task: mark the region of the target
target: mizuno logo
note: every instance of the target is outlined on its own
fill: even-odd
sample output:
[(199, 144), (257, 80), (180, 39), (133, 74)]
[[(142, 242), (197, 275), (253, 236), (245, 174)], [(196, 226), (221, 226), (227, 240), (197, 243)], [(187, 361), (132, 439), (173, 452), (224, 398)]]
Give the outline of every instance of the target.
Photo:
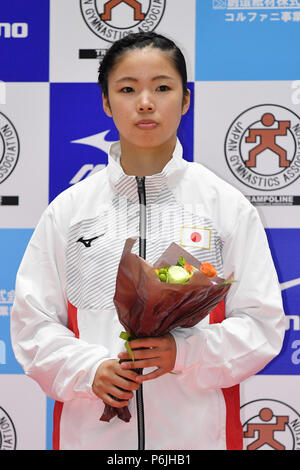
[(81, 242), (85, 247), (91, 247), (91, 243), (96, 239), (97, 239), (102, 236), (104, 235), (104, 233), (102, 234), (88, 239), (84, 239), (84, 237), (80, 237), (77, 241), (77, 242)]

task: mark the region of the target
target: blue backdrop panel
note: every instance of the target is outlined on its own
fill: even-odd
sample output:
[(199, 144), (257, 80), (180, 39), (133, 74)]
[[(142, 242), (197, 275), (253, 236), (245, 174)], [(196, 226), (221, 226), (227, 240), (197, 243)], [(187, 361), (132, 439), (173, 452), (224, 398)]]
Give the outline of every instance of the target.
[(39, 82), (48, 81), (49, 77), (49, 0), (27, 0), (23, 2), (16, 0), (5, 1), (1, 1), (0, 16), (0, 55), (1, 59), (0, 64), (0, 79), (5, 81), (14, 82)]
[(282, 295), (285, 313), (291, 321), (287, 323), (289, 327), (286, 332), (282, 352), (259, 373), (265, 374), (294, 375), (299, 375), (300, 353), (300, 329), (299, 331), (300, 309), (299, 303), (300, 295), (299, 256), (299, 251), (300, 229), (267, 229), (266, 231), (272, 255), (282, 289)]
[[(0, 374), (12, 374), (23, 373), (23, 370), (16, 360), (11, 347), (10, 330), (10, 310), (14, 299), (15, 281), (15, 276), (27, 245), (32, 234), (33, 229), (1, 229), (0, 234), (1, 258), (0, 281)], [(1, 268), (5, 265), (5, 269)]]
[[(196, 80), (202, 81), (227, 80), (292, 80), (299, 77), (299, 65), (296, 55), (295, 45), (298, 43), (300, 23), (300, 4), (295, 8), (296, 2), (289, 0), (284, 2), (276, 0), (272, 2), (265, 0), (258, 2), (254, 0), (245, 1), (239, 0), (234, 1), (226, 0), (197, 0), (196, 33)], [(260, 4), (260, 8), (255, 7)]]
[[(89, 169), (99, 164), (107, 164), (106, 144), (104, 140), (109, 141), (117, 140), (117, 133), (112, 121), (102, 110), (100, 87), (96, 84), (58, 83), (51, 83), (50, 94), (50, 170), (49, 197), (50, 201), (62, 191), (70, 186), (70, 182), (75, 178), (77, 182), (88, 174), (89, 170), (83, 171), (84, 165), (89, 165)], [(91, 142), (88, 137), (107, 132), (105, 139), (103, 134)], [(82, 173), (78, 174), (82, 169)]]

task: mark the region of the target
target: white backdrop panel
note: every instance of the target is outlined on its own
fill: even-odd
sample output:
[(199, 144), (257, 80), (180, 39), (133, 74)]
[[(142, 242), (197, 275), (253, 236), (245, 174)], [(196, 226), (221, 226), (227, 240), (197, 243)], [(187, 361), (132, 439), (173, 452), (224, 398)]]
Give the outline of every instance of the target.
[[(7, 125), (5, 121), (8, 118), (13, 128), (13, 135), (7, 134), (8, 138), (5, 145), (8, 150), (10, 145), (19, 147), (19, 158), (13, 170), (1, 185), (0, 196), (18, 196), (19, 204), (15, 206), (1, 205), (1, 219), (0, 224), (1, 228), (30, 228), (35, 227), (43, 211), (48, 206), (49, 132), (49, 83), (27, 83), (8, 83), (6, 87), (7, 97), (6, 104), (0, 107), (0, 112), (2, 117), (0, 133), (3, 139), (4, 133), (3, 126)], [(2, 146), (1, 157), (5, 153)]]
[[(275, 201), (276, 205), (259, 205), (258, 208), (265, 227), (288, 228), (297, 228), (300, 224), (299, 205), (286, 205), (285, 199), (281, 200), (278, 196), (293, 196), (293, 202), (300, 193), (300, 105), (293, 102), (293, 96), (292, 81), (239, 81), (229, 82), (195, 82), (195, 143), (194, 160), (200, 162), (248, 196), (274, 197), (268, 201)], [(252, 168), (247, 168), (243, 160), (255, 146), (260, 145), (262, 137), (258, 134), (252, 143), (245, 142), (251, 127), (257, 132), (266, 131), (269, 145), (274, 144), (277, 151), (279, 146), (286, 151), (289, 162), (289, 167), (279, 167), (279, 157), (271, 150), (267, 148), (257, 155), (256, 166)], [(268, 127), (261, 124), (260, 119), (266, 113), (273, 114), (275, 121), (273, 125)], [(282, 131), (282, 135), (278, 135), (277, 129), (281, 121), (290, 123), (287, 129)], [(275, 129), (275, 137), (270, 137), (270, 133)]]
[(15, 448), (18, 450), (44, 450), (46, 437), (46, 397), (37, 384), (31, 379), (24, 375), (0, 375), (0, 418), (2, 417), (2, 421), (0, 420), (0, 434), (2, 444), (0, 449), (12, 450)]
[(113, 37), (119, 37), (127, 31), (131, 30), (136, 32), (140, 29), (146, 31), (155, 29), (156, 32), (166, 35), (178, 43), (186, 57), (188, 70), (189, 80), (194, 80), (195, 58), (195, 0), (190, 0), (184, 3), (184, 9), (181, 0), (165, 1), (145, 0), (141, 1), (143, 12), (147, 12), (143, 21), (134, 21), (131, 8), (122, 2), (113, 9), (110, 23), (111, 29), (104, 24), (101, 29), (100, 14), (103, 10), (105, 0), (96, 0), (76, 2), (72, 0), (52, 0), (50, 6), (50, 82), (93, 82), (97, 81), (98, 60), (80, 58), (80, 51), (95, 51), (101, 55), (111, 46)]

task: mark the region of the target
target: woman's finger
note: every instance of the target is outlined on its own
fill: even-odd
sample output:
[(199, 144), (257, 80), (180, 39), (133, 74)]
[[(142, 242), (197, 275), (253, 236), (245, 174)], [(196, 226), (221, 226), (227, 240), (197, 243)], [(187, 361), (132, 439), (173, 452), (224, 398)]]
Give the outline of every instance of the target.
[(139, 368), (156, 367), (160, 367), (162, 364), (162, 360), (159, 358), (152, 358), (148, 359), (138, 359), (134, 361), (127, 361), (122, 363), (121, 366), (124, 369), (135, 369)]
[(134, 372), (134, 377), (135, 377), (134, 381), (130, 380), (128, 380), (119, 375), (116, 376), (114, 380), (113, 385), (114, 385), (123, 389), (127, 391), (133, 391), (138, 389), (139, 388), (139, 384), (136, 381), (137, 374), (138, 373)]
[(128, 400), (121, 400), (123, 401), (115, 400), (110, 394), (106, 393), (101, 396), (101, 397), (104, 403), (105, 403), (116, 408), (120, 408), (126, 406), (128, 406), (129, 403)]
[[(135, 349), (133, 350), (134, 358), (137, 359), (147, 359), (157, 357), (159, 356), (159, 352), (156, 347), (152, 349), (148, 348), (146, 349)], [(121, 359), (127, 359), (131, 360), (131, 358), (128, 352), (122, 352), (117, 355)]]
[(129, 400), (134, 396), (132, 391), (125, 390), (118, 387), (118, 386), (114, 386), (110, 388), (109, 392), (112, 396), (122, 400)]
[(129, 344), (131, 348), (131, 349), (146, 348), (157, 347), (160, 343), (162, 341), (162, 337), (148, 337), (146, 338), (138, 338), (130, 341)]
[(144, 382), (145, 381), (154, 379), (159, 377), (165, 374), (165, 370), (164, 369), (159, 367), (155, 370), (147, 374), (145, 374), (139, 375), (137, 380), (140, 382)]

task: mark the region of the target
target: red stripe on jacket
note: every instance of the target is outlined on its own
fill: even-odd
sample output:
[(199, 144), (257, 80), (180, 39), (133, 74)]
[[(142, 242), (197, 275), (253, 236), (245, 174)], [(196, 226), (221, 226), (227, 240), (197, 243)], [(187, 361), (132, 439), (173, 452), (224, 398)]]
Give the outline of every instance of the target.
[[(227, 450), (243, 450), (243, 431), (240, 419), (240, 401), (239, 384), (230, 387), (221, 389), (224, 397), (226, 408), (226, 444)], [(210, 324), (221, 323), (225, 318), (225, 302), (223, 299), (210, 313), (209, 320)]]
[[(60, 446), (60, 426), (61, 416), (63, 408), (63, 402), (56, 401), (54, 406), (53, 419), (53, 450), (59, 450)], [(79, 334), (77, 316), (77, 308), (73, 306), (69, 301), (68, 303), (68, 328), (74, 332), (76, 338), (79, 338)]]

